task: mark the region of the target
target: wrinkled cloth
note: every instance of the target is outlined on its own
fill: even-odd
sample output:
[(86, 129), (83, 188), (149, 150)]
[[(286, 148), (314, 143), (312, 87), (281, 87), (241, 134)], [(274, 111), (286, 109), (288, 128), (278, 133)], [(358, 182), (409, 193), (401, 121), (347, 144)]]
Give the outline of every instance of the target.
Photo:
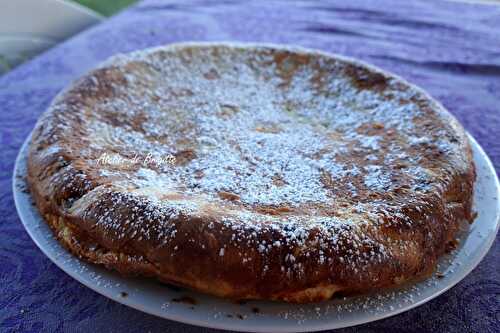
[[(61, 331), (168, 332), (216, 332), (154, 317), (119, 304), (96, 293), (68, 276), (43, 255), (26, 233), (16, 213), (11, 188), (11, 178), (16, 156), (21, 145), (53, 97), (72, 80), (113, 54), (180, 41), (221, 40), (294, 44), (360, 58), (395, 73), (425, 89), (448, 108), (485, 149), (498, 171), (500, 164), (500, 144), (498, 138), (500, 127), (500, 6), (440, 1), (354, 0), (329, 2), (323, 1), (280, 2), (199, 1), (161, 1), (147, 0), (76, 36), (8, 73), (0, 79), (0, 331), (34, 331), (57, 332)], [(487, 256), (472, 273), (448, 292), (417, 308), (394, 317), (340, 331), (347, 332), (500, 332), (500, 247), (497, 239)]]

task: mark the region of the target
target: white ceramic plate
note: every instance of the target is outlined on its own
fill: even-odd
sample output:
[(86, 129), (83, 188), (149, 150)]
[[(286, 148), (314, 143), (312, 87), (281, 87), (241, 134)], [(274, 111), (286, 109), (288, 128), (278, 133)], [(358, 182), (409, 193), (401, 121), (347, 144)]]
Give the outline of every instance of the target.
[(468, 234), (464, 235), (459, 248), (440, 262), (438, 271), (445, 276), (439, 278), (434, 276), (420, 283), (390, 292), (383, 292), (368, 296), (337, 299), (321, 303), (305, 305), (295, 305), (273, 302), (252, 301), (240, 304), (190, 291), (171, 288), (150, 279), (126, 278), (100, 267), (80, 261), (61, 247), (33, 205), (25, 183), (27, 145), (29, 137), (22, 148), (16, 162), (13, 181), (15, 202), (20, 217), (28, 233), (41, 250), (57, 265), (68, 274), (90, 288), (103, 295), (121, 303), (153, 315), (181, 322), (208, 327), (241, 331), (268, 332), (297, 332), (332, 329), (356, 325), (373, 321), (401, 313), (424, 303), (436, 297), (459, 282), (480, 262), (494, 241), (499, 225), (499, 183), (494, 169), (487, 156), (475, 140), (471, 139), (478, 176), (475, 190), (474, 207), (478, 215)]

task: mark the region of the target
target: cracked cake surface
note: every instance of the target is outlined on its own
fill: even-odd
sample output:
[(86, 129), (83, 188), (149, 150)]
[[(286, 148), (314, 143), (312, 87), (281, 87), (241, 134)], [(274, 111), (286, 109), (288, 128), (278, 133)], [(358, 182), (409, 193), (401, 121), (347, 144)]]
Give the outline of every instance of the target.
[(224, 297), (308, 302), (327, 299), (337, 292), (358, 293), (393, 286), (429, 275), (464, 221), (472, 221), (471, 205), (475, 174), (469, 143), (462, 127), (443, 107), (421, 90), (391, 74), (347, 58), (300, 48), (269, 45), (214, 43), (186, 43), (155, 48), (112, 57), (59, 94), (38, 122), (32, 136), (28, 164), (28, 182), (37, 206), (62, 243), (77, 256), (125, 274), (152, 276), (164, 281)]

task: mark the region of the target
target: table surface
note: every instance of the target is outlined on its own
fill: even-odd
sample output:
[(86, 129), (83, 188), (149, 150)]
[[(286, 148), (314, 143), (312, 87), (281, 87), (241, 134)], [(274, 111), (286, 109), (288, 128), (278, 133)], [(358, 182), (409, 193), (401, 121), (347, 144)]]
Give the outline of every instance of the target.
[[(446, 106), (478, 141), (489, 155), (498, 171), (500, 166), (500, 144), (497, 137), (500, 126), (500, 11), (498, 6), (441, 1), (356, 0), (331, 2), (307, 1), (288, 2), (282, 1), (164, 1), (146, 0), (93, 27), (0, 77), (0, 331), (64, 332), (68, 331), (165, 332), (215, 332), (215, 330), (199, 328), (153, 317), (106, 299), (75, 281), (50, 262), (38, 249), (24, 230), (15, 210), (11, 188), (11, 177), (17, 152), (39, 116), (58, 92), (72, 80), (112, 54), (180, 41), (209, 40), (257, 41), (300, 45), (356, 57), (393, 72), (422, 87)], [(470, 332), (498, 332), (500, 328), (500, 249), (498, 238), (486, 258), (469, 276), (445, 294), (418, 308), (388, 319), (342, 330), (346, 332)]]

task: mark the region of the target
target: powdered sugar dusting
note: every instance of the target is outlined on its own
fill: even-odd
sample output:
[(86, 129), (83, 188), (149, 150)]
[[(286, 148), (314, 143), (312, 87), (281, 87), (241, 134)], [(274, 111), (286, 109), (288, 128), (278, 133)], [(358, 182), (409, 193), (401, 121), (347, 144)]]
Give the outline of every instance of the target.
[[(353, 147), (366, 156), (376, 154), (381, 147), (384, 133), (369, 135), (356, 130), (361, 124), (380, 123), (403, 134), (411, 134), (413, 130), (412, 118), (419, 115), (418, 107), (412, 103), (401, 104), (398, 100), (411, 98), (414, 93), (408, 90), (389, 92), (399, 98), (386, 99), (384, 94), (356, 88), (345, 75), (328, 77), (323, 92), (316, 91), (311, 83), (317, 73), (313, 66), (303, 66), (296, 70), (291, 78), (284, 79), (275, 74), (281, 70), (271, 54), (226, 53), (223, 49), (215, 64), (206, 60), (213, 56), (208, 48), (186, 61), (181, 57), (169, 55), (159, 57), (152, 53), (138, 53), (123, 61), (126, 65), (132, 58), (148, 69), (141, 72), (147, 79), (138, 80), (131, 72), (124, 75), (129, 85), (149, 83), (155, 88), (136, 96), (128, 93), (130, 89), (103, 104), (103, 111), (119, 112), (122, 118), (132, 118), (140, 112), (144, 120), (141, 124), (143, 132), (114, 127), (104, 130), (109, 124), (95, 123), (95, 145), (102, 146), (104, 142), (142, 149), (162, 154), (186, 150), (194, 153), (196, 157), (177, 167), (161, 170), (163, 179), (169, 178), (171, 185), (191, 194), (208, 194), (217, 199), (217, 193), (223, 191), (237, 195), (241, 203), (247, 204), (295, 206), (306, 203), (331, 203), (331, 191), (322, 178), (349, 185), (354, 195), (361, 183), (366, 187), (360, 190), (384, 191), (391, 188), (391, 169), (387, 170), (375, 164), (363, 167), (337, 159)], [(163, 145), (144, 137), (145, 133), (152, 138), (161, 138)], [(137, 186), (144, 186), (139, 173)], [(412, 174), (406, 171), (407, 176), (420, 176), (425, 173)], [(360, 176), (365, 177), (360, 183), (353, 180)], [(320, 59), (318, 66), (329, 66)], [(254, 67), (256, 63), (261, 64), (257, 72)], [(393, 164), (397, 159), (384, 162)], [(147, 186), (163, 186), (162, 183)], [(109, 138), (101, 133), (112, 134)]]
[[(379, 224), (385, 214), (394, 216), (404, 223), (412, 223), (411, 219), (396, 209), (388, 194), (398, 190), (408, 203), (419, 204), (418, 196), (440, 188), (433, 188), (432, 160), (425, 156), (452, 156), (458, 147), (447, 133), (438, 134), (431, 126), (438, 118), (426, 112), (418, 103), (419, 93), (393, 78), (385, 78), (383, 89), (366, 89), (344, 71), (346, 63), (319, 55), (305, 59), (292, 54), (278, 55), (265, 48), (249, 51), (245, 48), (201, 47), (146, 51), (113, 58), (110, 63), (119, 79), (108, 81), (95, 72), (88, 83), (90, 91), (100, 91), (95, 87), (105, 85), (112, 93), (98, 98), (82, 119), (85, 131), (79, 157), (90, 166), (89, 174), (78, 171), (90, 188), (90, 178), (100, 185), (73, 203), (72, 210), (84, 214), (89, 201), (98, 201), (101, 196), (110, 195), (115, 207), (131, 204), (138, 215), (122, 216), (111, 208), (98, 216), (98, 224), (117, 233), (119, 238), (153, 239), (165, 245), (176, 236), (177, 230), (168, 220), (184, 216), (196, 217), (217, 216), (219, 225), (212, 222), (205, 227), (210, 233), (221, 227), (231, 231), (233, 244), (253, 246), (264, 259), (277, 248), (298, 246), (304, 249), (299, 257), (296, 253), (284, 253), (281, 268), (285, 275), (304, 274), (303, 266), (304, 258), (315, 258), (321, 266), (340, 264), (351, 267), (353, 275), (369, 267), (369, 263), (380, 263), (392, 255), (391, 250), (363, 232), (363, 224)], [(176, 157), (175, 165), (136, 166), (122, 167), (96, 164), (95, 157), (104, 152), (119, 155), (148, 154), (159, 158), (168, 154)], [(328, 256), (328, 250), (350, 249), (344, 255), (337, 257)], [(221, 260), (228, 256), (228, 249), (220, 246), (216, 251)], [(272, 241), (264, 240), (258, 235), (265, 234), (281, 235)], [(253, 259), (241, 253), (241, 261), (245, 263)], [(60, 149), (52, 148), (46, 154), (56, 154)], [(262, 274), (273, 268), (264, 264)], [(396, 244), (402, 249), (412, 244)], [(170, 254), (175, 257), (178, 246)], [(318, 237), (308, 238), (317, 231)], [(73, 135), (68, 127), (66, 135)]]

